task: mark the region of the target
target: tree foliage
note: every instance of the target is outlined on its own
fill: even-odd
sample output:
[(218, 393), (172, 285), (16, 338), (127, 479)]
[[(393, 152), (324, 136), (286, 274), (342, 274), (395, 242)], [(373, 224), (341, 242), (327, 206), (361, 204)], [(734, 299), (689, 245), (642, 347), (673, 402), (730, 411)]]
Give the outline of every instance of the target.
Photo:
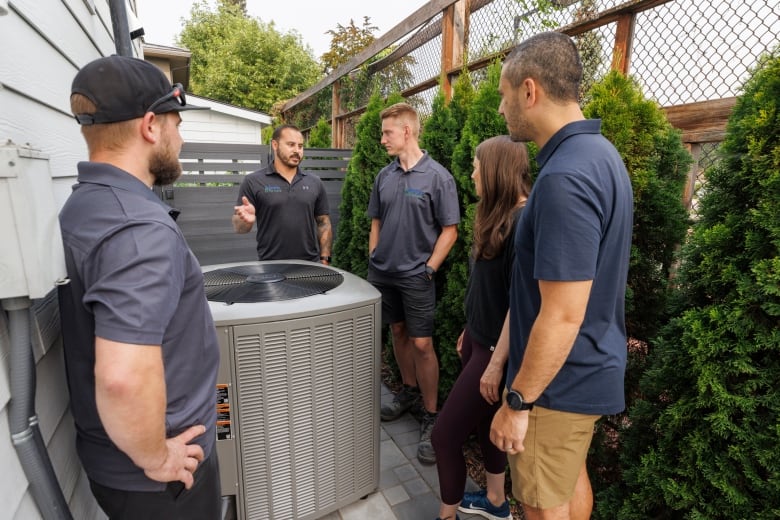
[(450, 172), (452, 154), (460, 136), (461, 128), (455, 119), (449, 106), (446, 102), (443, 90), (439, 89), (433, 99), (430, 117), (425, 121), (420, 138), (420, 146)]
[[(598, 81), (601, 68), (604, 60), (602, 52), (602, 41), (601, 37), (597, 31), (589, 31), (579, 35), (574, 38), (575, 43), (580, 55), (583, 68), (583, 76), (580, 89), (580, 95), (584, 105), (590, 100), (589, 97), (592, 86)], [(595, 0), (580, 0), (579, 4), (574, 14), (574, 20), (577, 22), (593, 19), (598, 13), (598, 7)]]
[[(393, 62), (389, 66), (374, 70), (371, 66), (390, 55), (395, 49), (391, 47), (383, 50), (369, 59), (354, 71), (339, 80), (341, 105), (344, 110), (354, 110), (364, 105), (370, 96), (377, 92), (385, 98), (394, 92), (401, 92), (410, 86), (413, 78), (410, 68), (416, 62), (412, 56), (405, 56)], [(353, 19), (346, 27), (338, 23), (336, 29), (327, 31), (332, 37), (329, 51), (323, 54), (321, 59), (325, 68), (325, 73), (329, 73), (361, 52), (375, 41), (374, 33), (380, 29), (371, 23), (370, 17), (365, 16), (361, 27), (356, 26)]]
[[(588, 93), (590, 101), (584, 108), (585, 117), (602, 119), (602, 134), (616, 146), (627, 168), (632, 184), (634, 200), (634, 222), (626, 299), (626, 326), (630, 341), (625, 387), (627, 406), (631, 405), (638, 394), (639, 378), (644, 367), (647, 349), (645, 344), (652, 339), (667, 318), (670, 273), (675, 251), (684, 238), (688, 220), (682, 200), (683, 189), (691, 159), (682, 142), (679, 131), (674, 129), (656, 103), (646, 99), (635, 81), (613, 70)], [(620, 481), (619, 446), (615, 441), (625, 421), (626, 413), (606, 418), (598, 423), (589, 460), (594, 489), (598, 493)]]
[(310, 148), (331, 148), (331, 127), (328, 121), (324, 118), (320, 118), (315, 126), (310, 132), (307, 146)]
[(613, 70), (590, 92), (591, 101), (584, 109), (585, 117), (602, 119), (602, 132), (617, 148), (630, 174), (634, 195), (634, 225), (626, 307), (626, 323), (629, 336), (644, 341), (651, 339), (665, 320), (664, 311), (668, 294), (669, 278), (675, 251), (684, 238), (688, 223), (687, 213), (682, 202), (682, 192), (692, 158), (683, 145), (679, 132), (673, 128), (655, 102), (645, 99), (637, 83)]
[(747, 82), (728, 123), (726, 139), (720, 147), (720, 162), (706, 172), (706, 191), (700, 202), (700, 216), (683, 251), (673, 318), (665, 328), (650, 355), (650, 367), (641, 383), (644, 396), (631, 410), (631, 424), (623, 456), (624, 484), (609, 498), (609, 518), (764, 519), (780, 517), (780, 345), (780, 134), (780, 59), (776, 54), (765, 58)]
[(362, 27), (356, 26), (353, 19), (350, 19), (349, 23), (346, 27), (339, 23), (336, 28), (325, 32), (331, 36), (331, 41), (329, 50), (322, 55), (320, 60), (324, 68), (324, 73), (329, 74), (339, 67), (372, 43), (375, 41), (374, 33), (380, 29), (370, 22), (370, 17), (364, 15)]
[(220, 0), (213, 11), (206, 0), (202, 0), (192, 6), (189, 19), (185, 21), (178, 43), (191, 50), (190, 87), (193, 93), (250, 109), (269, 111), (275, 103), (293, 97), (314, 84), (320, 77), (319, 66), (313, 57), (311, 49), (303, 43), (300, 34), (295, 31), (283, 33), (278, 30), (273, 22), (265, 23), (260, 20), (246, 16), (240, 5), (230, 0)]

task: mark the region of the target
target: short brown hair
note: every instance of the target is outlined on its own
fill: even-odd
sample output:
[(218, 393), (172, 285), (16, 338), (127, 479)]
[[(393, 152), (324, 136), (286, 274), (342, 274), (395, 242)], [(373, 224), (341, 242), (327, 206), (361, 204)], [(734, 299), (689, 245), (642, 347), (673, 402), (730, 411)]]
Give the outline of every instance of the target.
[(402, 102), (391, 105), (380, 112), (381, 121), (388, 118), (397, 118), (410, 126), (413, 137), (419, 137), (420, 129), (420, 120), (417, 112), (410, 104)]
[(524, 79), (531, 78), (537, 82), (552, 100), (560, 102), (579, 101), (580, 84), (582, 80), (583, 71), (579, 53), (572, 39), (563, 33), (553, 32), (545, 32), (533, 36), (517, 45), (510, 53), (504, 62), (503, 71), (504, 76), (512, 87), (519, 87)]
[[(100, 150), (115, 151), (123, 149), (127, 142), (132, 136), (133, 128), (138, 122), (133, 119), (114, 123), (106, 123), (90, 125), (82, 125), (81, 130), (90, 153)], [(73, 114), (90, 114), (95, 113), (96, 108), (95, 104), (82, 94), (75, 93), (70, 96), (71, 110)]]

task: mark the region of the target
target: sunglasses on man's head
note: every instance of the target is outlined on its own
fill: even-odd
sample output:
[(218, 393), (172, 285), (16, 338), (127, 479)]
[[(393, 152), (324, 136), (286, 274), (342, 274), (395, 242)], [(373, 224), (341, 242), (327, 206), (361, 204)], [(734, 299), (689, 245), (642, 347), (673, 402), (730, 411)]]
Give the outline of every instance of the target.
[(172, 99), (176, 100), (181, 106), (186, 106), (186, 101), (185, 94), (183, 86), (181, 83), (177, 83), (172, 86), (172, 90), (168, 93), (155, 101), (147, 108), (146, 112), (153, 112), (155, 108), (168, 101)]

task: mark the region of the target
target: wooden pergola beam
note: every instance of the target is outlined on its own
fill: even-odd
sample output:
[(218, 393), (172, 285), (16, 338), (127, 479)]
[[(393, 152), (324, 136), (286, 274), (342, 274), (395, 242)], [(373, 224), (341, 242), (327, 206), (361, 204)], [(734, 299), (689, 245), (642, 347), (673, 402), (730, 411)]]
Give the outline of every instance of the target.
[[(636, 14), (676, 0), (633, 0), (603, 12), (591, 19), (576, 22), (557, 30), (571, 36), (576, 36), (611, 23), (617, 24), (613, 49), (612, 67), (627, 75), (630, 65), (631, 51)], [(683, 141), (688, 143), (717, 142), (723, 139), (728, 119), (736, 102), (735, 97), (663, 108), (672, 126), (682, 131)], [(405, 20), (393, 30), (331, 75), (332, 80), (320, 88), (335, 82), (337, 73), (343, 69), (348, 72), (362, 64), (361, 57), (364, 53), (367, 59), (386, 47), (385, 41), (392, 38), (391, 43), (434, 17), (438, 11), (453, 8), (458, 1), (470, 3), (465, 8), (465, 13), (470, 13), (490, 3), (489, 0), (441, 0), (430, 2)], [(462, 72), (464, 67), (451, 56), (447, 56), (448, 50), (443, 46), (442, 55), (442, 73), (448, 82)], [(465, 67), (470, 71), (483, 68), (493, 61), (504, 59), (513, 48), (507, 48), (469, 63)], [(333, 113), (334, 129), (338, 129), (333, 136), (341, 135), (343, 140), (344, 120), (361, 115), (366, 110), (364, 106), (343, 114)], [(437, 86), (444, 79), (440, 75), (419, 83), (402, 92), (403, 97), (409, 97)], [(296, 103), (310, 95), (305, 92), (286, 105), (284, 111), (289, 110)], [(424, 37), (418, 35), (413, 43), (417, 44), (429, 36), (426, 31)], [(406, 33), (398, 35), (394, 31), (404, 24)], [(446, 27), (446, 12), (441, 25)], [(316, 85), (309, 91), (316, 92)]]
[(662, 108), (673, 127), (683, 131), (682, 137), (684, 142), (721, 142), (725, 136), (726, 124), (736, 103), (736, 97), (731, 97), (714, 100), (698, 102)]
[(282, 113), (287, 112), (304, 100), (312, 96), (357, 68), (374, 56), (415, 29), (428, 21), (458, 0), (432, 0), (409, 16), (346, 63), (340, 66), (324, 79), (286, 103), (282, 108)]

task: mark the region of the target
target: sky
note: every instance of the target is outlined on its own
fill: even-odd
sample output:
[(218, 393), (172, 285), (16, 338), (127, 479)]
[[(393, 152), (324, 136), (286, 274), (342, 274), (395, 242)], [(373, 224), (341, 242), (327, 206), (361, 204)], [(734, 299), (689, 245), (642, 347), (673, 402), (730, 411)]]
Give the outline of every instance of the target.
[[(379, 38), (408, 16), (427, 3), (429, 0), (386, 0), (380, 1), (358, 0), (247, 0), (247, 11), (250, 16), (258, 18), (267, 23), (273, 21), (280, 32), (286, 33), (294, 29), (301, 34), (303, 42), (312, 48), (314, 57), (318, 58), (329, 49), (331, 38), (325, 31), (336, 29), (338, 23), (346, 27), (352, 18), (358, 27), (362, 27), (363, 16), (369, 16), (371, 23), (380, 29), (373, 34)], [(195, 0), (136, 0), (138, 15), (145, 32), (145, 41), (149, 43), (172, 46), (183, 25), (181, 19), (187, 19)], [(216, 2), (211, 0), (212, 7)]]

